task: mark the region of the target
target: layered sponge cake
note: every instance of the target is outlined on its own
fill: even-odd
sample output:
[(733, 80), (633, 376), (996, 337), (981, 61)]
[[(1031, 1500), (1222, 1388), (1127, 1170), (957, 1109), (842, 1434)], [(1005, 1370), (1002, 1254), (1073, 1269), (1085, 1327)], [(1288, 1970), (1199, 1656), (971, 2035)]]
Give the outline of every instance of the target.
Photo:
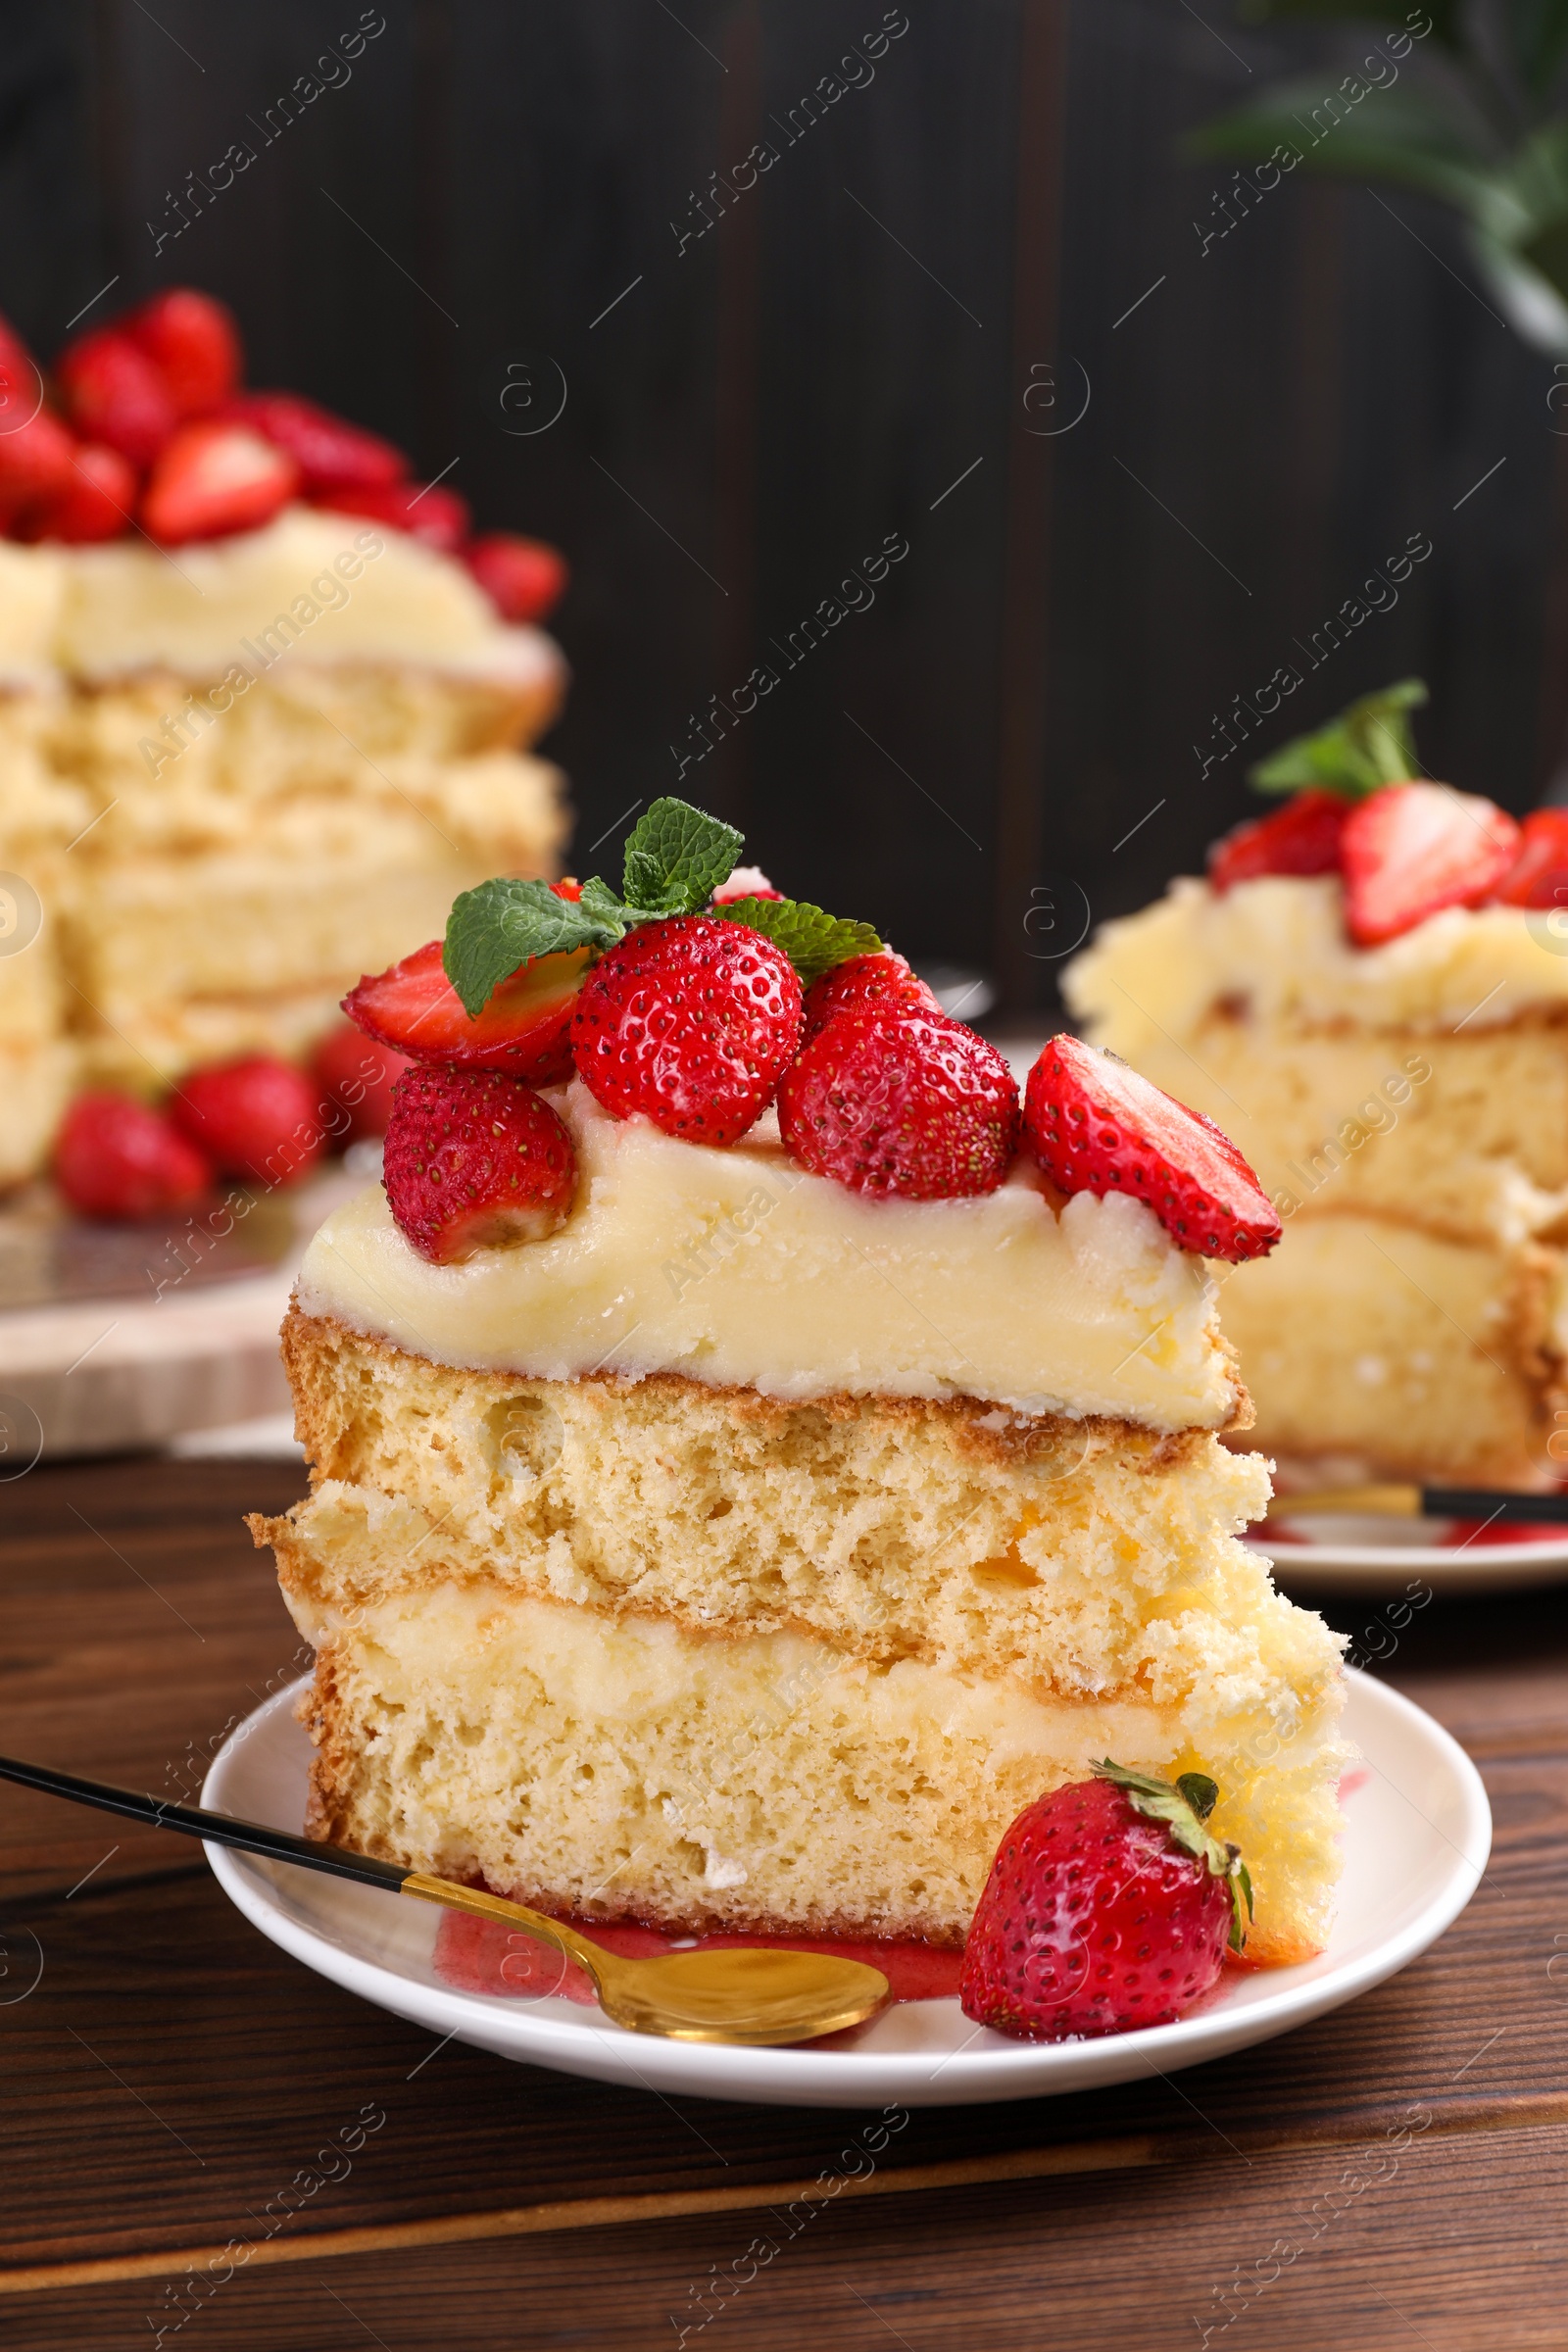
[(1277, 1251), (1227, 1273), (1220, 1311), (1257, 1406), (1257, 1441), (1301, 1484), (1346, 1483), (1380, 1476), (1530, 1488), (1561, 1476), (1568, 1453), (1568, 1302), (1562, 1247), (1568, 1236), (1568, 961), (1553, 906), (1568, 896), (1568, 830), (1561, 811), (1541, 811), (1520, 828), (1487, 801), (1395, 778), (1359, 802), (1314, 790), (1218, 846), (1208, 880), (1179, 879), (1158, 905), (1105, 927), (1064, 979), (1069, 1004), (1089, 1036), (1228, 1129), (1260, 1174), (1286, 1228)]
[(261, 529), (165, 554), (141, 538), (99, 547), (0, 546), (0, 866), (23, 879), (41, 908), (39, 937), (0, 964), (0, 1056), (11, 1082), (0, 1179), (16, 1179), (39, 1164), (70, 1092), (101, 1083), (156, 1094), (192, 1067), (254, 1050), (297, 1056), (335, 1020), (343, 988), (418, 937), (440, 932), (453, 897), (494, 871), (551, 871), (564, 829), (558, 772), (523, 750), (556, 714), (564, 665), (538, 629), (506, 626), (464, 567), (404, 530), (296, 505)]
[[(1003, 1832), (1026, 1803), (1105, 1756), (1159, 1775), (1201, 1770), (1221, 1786), (1213, 1832), (1243, 1847), (1256, 1893), (1253, 1959), (1293, 1960), (1322, 1946), (1338, 1869), (1339, 1639), (1281, 1596), (1236, 1533), (1266, 1506), (1266, 1465), (1220, 1443), (1250, 1420), (1202, 1258), (1175, 1241), (1146, 1200), (1061, 1189), (1017, 1142), (1017, 1098), (999, 1055), (940, 1016), (837, 1011), (800, 1051), (799, 986), (751, 920), (788, 927), (754, 896), (743, 911), (641, 922), (596, 961), (571, 1017), (571, 1079), (444, 1069), (400, 1082), (386, 1182), (334, 1214), (310, 1247), (284, 1338), (313, 1494), (257, 1535), (274, 1545), (285, 1600), (318, 1656), (310, 1703), (312, 1833), (589, 1921), (961, 1941)], [(739, 1063), (697, 1102), (681, 1098), (679, 959), (739, 943), (780, 988), (782, 1047), (750, 1069), (742, 1133), (707, 1141)], [(540, 1180), (527, 1225), (502, 1138), (545, 1114), (570, 1145), (570, 1190)], [(844, 1107), (850, 1060), (876, 1053), (897, 1133), (861, 1110), (849, 1145), (811, 1094)], [(435, 1182), (462, 1219), (438, 1231), (411, 1210)], [(652, 1090), (632, 1108), (627, 1070), (652, 1033)], [(721, 1020), (709, 975), (700, 1055)], [(863, 956), (879, 991), (898, 959)]]
[[(565, 676), (559, 651), (537, 626), (565, 582), (556, 551), (507, 532), (471, 535), (466, 502), (448, 484), (418, 482), (396, 446), (294, 393), (246, 390), (238, 322), (212, 296), (178, 286), (81, 329), (45, 371), (3, 318), (0, 324), (0, 1186), (40, 1168), (74, 1097), (166, 1097), (190, 1070), (259, 1057), (301, 1059), (333, 1028), (343, 988), (442, 925), (454, 896), (494, 872), (552, 873), (564, 832), (559, 776), (528, 751), (559, 711)], [(106, 1215), (189, 1205), (167, 1167), (162, 1184), (116, 1213), (107, 1188), (61, 1185), (76, 1209)], [(150, 1136), (145, 1105), (133, 1102), (120, 1126)], [(101, 1134), (84, 1160), (106, 1161)]]

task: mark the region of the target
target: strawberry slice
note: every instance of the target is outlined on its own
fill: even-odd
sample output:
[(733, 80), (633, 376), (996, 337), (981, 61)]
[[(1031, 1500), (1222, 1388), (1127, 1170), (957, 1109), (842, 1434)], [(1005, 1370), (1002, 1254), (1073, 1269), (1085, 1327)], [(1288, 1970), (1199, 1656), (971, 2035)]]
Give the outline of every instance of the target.
[(1207, 864), (1209, 883), (1218, 894), (1241, 882), (1268, 875), (1317, 875), (1339, 871), (1341, 836), (1352, 804), (1339, 794), (1312, 788), (1296, 793), (1283, 807), (1239, 825), (1210, 848)]
[(1341, 858), (1346, 880), (1348, 928), (1353, 944), (1366, 949), (1396, 938), (1445, 908), (1476, 906), (1494, 892), (1515, 862), (1522, 836), (1517, 822), (1491, 801), (1428, 782), (1403, 782), (1381, 790), (1351, 809), (1342, 835)]
[(460, 1263), (484, 1247), (515, 1247), (544, 1238), (566, 1219), (576, 1188), (577, 1166), (572, 1137), (552, 1108), (528, 1085), (496, 1070), (418, 1067), (404, 1074), (394, 1087), (384, 1151), (384, 1186), (394, 1221), (416, 1250), (432, 1263)]
[(382, 487), (399, 482), (410, 473), (409, 461), (393, 444), (306, 398), (285, 391), (244, 392), (225, 402), (221, 414), (228, 420), (244, 423), (292, 457), (299, 467), (305, 496), (324, 499), (329, 493)]
[(491, 532), (475, 539), (463, 550), (463, 561), (506, 620), (514, 624), (538, 622), (557, 605), (567, 584), (568, 568), (564, 555), (548, 543), (507, 532)]
[(456, 554), (467, 540), (470, 522), (468, 505), (460, 495), (444, 487), (409, 481), (338, 487), (316, 495), (314, 503), (322, 508), (374, 519), (420, 539), (443, 553)]
[(211, 413), (234, 389), (241, 376), (242, 355), (237, 323), (227, 307), (194, 288), (172, 288), (150, 299), (119, 321), (122, 328), (156, 367), (179, 418)]
[(365, 977), (343, 1002), (343, 1011), (366, 1035), (418, 1062), (506, 1071), (540, 1084), (561, 1081), (571, 1074), (570, 1024), (592, 951), (584, 949), (534, 958), (499, 986), (478, 1016), (469, 1017), (442, 966), (442, 941), (433, 941), (379, 975)]
[(1520, 849), (1515, 862), (1494, 893), (1498, 903), (1529, 908), (1553, 908), (1568, 905), (1568, 808), (1555, 807), (1533, 810), (1522, 819)]
[[(137, 472), (125, 458), (105, 444), (82, 443), (73, 449), (68, 478), (54, 494), (28, 509), (20, 516), (14, 535), (26, 542), (44, 540), (79, 544), (110, 540), (130, 529), (138, 492)], [(0, 476), (5, 465), (5, 445), (0, 442)]]
[(1049, 1042), (1030, 1071), (1025, 1092), (1023, 1131), (1024, 1143), (1053, 1183), (1065, 1194), (1122, 1192), (1146, 1201), (1182, 1248), (1207, 1257), (1239, 1262), (1268, 1253), (1281, 1237), (1282, 1223), (1246, 1159), (1214, 1122), (1181, 1104), (1115, 1057), (1063, 1033)]
[(156, 464), (144, 493), (141, 520), (154, 540), (169, 545), (260, 528), (276, 514), (298, 489), (298, 470), (293, 460), (245, 426), (208, 419), (180, 426)]
[(37, 505), (63, 495), (71, 481), (76, 444), (71, 431), (50, 412), (41, 409), (12, 430), (0, 429), (0, 516), (8, 524)]
[(91, 331), (66, 347), (56, 363), (55, 375), (68, 416), (83, 438), (108, 444), (140, 468), (150, 466), (171, 438), (179, 419), (175, 402), (158, 367), (123, 328), (110, 327)]

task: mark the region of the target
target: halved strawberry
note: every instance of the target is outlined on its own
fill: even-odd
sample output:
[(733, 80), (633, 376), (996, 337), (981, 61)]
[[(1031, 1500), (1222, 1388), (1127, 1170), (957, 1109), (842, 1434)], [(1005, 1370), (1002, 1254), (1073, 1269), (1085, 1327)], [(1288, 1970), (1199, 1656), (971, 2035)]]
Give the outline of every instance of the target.
[(419, 1062), (502, 1070), (541, 1085), (565, 1079), (571, 1070), (569, 1028), (591, 953), (587, 948), (532, 959), (498, 987), (478, 1016), (469, 1017), (442, 966), (443, 942), (433, 941), (379, 975), (365, 977), (343, 1001), (342, 1010), (367, 1035)]
[(327, 510), (365, 516), (408, 533), (448, 554), (457, 553), (467, 539), (470, 519), (467, 504), (459, 494), (444, 487), (409, 481), (377, 484), (346, 485), (317, 494), (312, 502)]
[(1340, 856), (1346, 881), (1348, 929), (1354, 945), (1365, 948), (1388, 942), (1447, 907), (1476, 906), (1493, 893), (1515, 862), (1521, 839), (1519, 824), (1491, 801), (1428, 782), (1403, 782), (1386, 787), (1355, 807), (1345, 823)]
[(1024, 1095), (1023, 1141), (1048, 1176), (1063, 1193), (1125, 1194), (1145, 1200), (1184, 1250), (1237, 1263), (1268, 1252), (1281, 1238), (1281, 1220), (1241, 1152), (1212, 1121), (1176, 1102), (1116, 1057), (1064, 1033), (1050, 1041), (1030, 1071)]
[(68, 416), (83, 438), (109, 444), (140, 468), (150, 466), (171, 438), (179, 419), (176, 404), (159, 368), (135, 340), (121, 327), (92, 330), (67, 346), (55, 364), (55, 375)]
[(0, 411), (0, 521), (8, 526), (37, 505), (60, 496), (70, 485), (76, 443), (69, 428), (47, 410), (40, 410), (11, 431), (5, 431)]
[[(15, 536), (26, 542), (45, 540), (80, 544), (112, 540), (131, 527), (138, 488), (136, 469), (118, 452), (101, 443), (81, 443), (73, 449), (68, 478), (53, 495), (26, 509), (17, 522)], [(4, 451), (0, 444), (0, 475), (4, 468)]]
[(411, 471), (407, 458), (392, 443), (303, 397), (286, 391), (240, 392), (223, 404), (223, 417), (246, 424), (291, 456), (299, 466), (304, 496), (323, 499), (329, 493), (390, 485), (403, 479)]
[(154, 466), (143, 497), (141, 519), (152, 538), (169, 545), (260, 528), (276, 514), (298, 489), (298, 469), (292, 458), (244, 426), (208, 418), (180, 426)]
[(1206, 864), (1211, 887), (1220, 894), (1242, 881), (1268, 875), (1315, 875), (1339, 871), (1341, 835), (1352, 804), (1339, 794), (1312, 788), (1298, 792), (1279, 808), (1241, 823), (1211, 847)]
[(568, 568), (563, 553), (548, 543), (500, 530), (475, 538), (463, 551), (463, 561), (507, 622), (531, 623), (541, 620), (559, 601), (567, 584)]
[(211, 413), (236, 387), (242, 372), (242, 352), (237, 324), (231, 312), (216, 299), (193, 288), (172, 288), (155, 296), (123, 317), (119, 325), (155, 365), (180, 418)]
[(1534, 810), (1522, 818), (1519, 856), (1494, 892), (1497, 903), (1530, 908), (1551, 908), (1568, 905), (1568, 808), (1553, 807)]
[(544, 1238), (566, 1218), (575, 1193), (577, 1168), (572, 1136), (533, 1088), (500, 1071), (419, 1067), (405, 1073), (395, 1085), (385, 1142), (384, 1186), (394, 1221), (416, 1250), (435, 1264), (461, 1262), (482, 1248), (514, 1246)]

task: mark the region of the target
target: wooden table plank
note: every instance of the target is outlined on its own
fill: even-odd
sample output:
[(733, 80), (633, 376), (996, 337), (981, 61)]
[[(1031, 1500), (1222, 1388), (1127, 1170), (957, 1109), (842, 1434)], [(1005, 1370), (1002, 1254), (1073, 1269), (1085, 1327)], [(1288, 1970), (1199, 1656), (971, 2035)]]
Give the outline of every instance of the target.
[[(256, 2249), (199, 2317), (204, 2342), (423, 2344), (455, 2295), (466, 2344), (514, 2343), (518, 2290), (528, 2294), (530, 2342), (653, 2343), (679, 2333), (772, 2346), (821, 2325), (834, 2342), (969, 2346), (1005, 2328), (1026, 2343), (1143, 2345), (1229, 2334), (1213, 2286), (1289, 2232), (1288, 2210), (1415, 2120), (1393, 2173), (1349, 2201), (1265, 2286), (1266, 2341), (1467, 2344), (1511, 2234), (1541, 2235), (1544, 2250), (1513, 2282), (1509, 2343), (1550, 2342), (1562, 2267), (1549, 2223), (1568, 2139), (1568, 1597), (1546, 1592), (1512, 1601), (1429, 1606), (1404, 1636), (1390, 1676), (1451, 1723), (1482, 1761), (1498, 1823), (1494, 1857), (1477, 1900), (1434, 1952), (1338, 2016), (1204, 2070), (1067, 2098), (910, 2114), (862, 2182), (814, 2211), (723, 2313), (697, 2329), (687, 2286), (735, 2262), (803, 2180), (844, 2168), (865, 2117), (662, 2098), (510, 2065), (405, 2026), (295, 1965), (234, 1913), (187, 1842), (7, 1789), (0, 1819), (5, 1954), (0, 2002), (7, 2092), (0, 2292), (7, 2344), (114, 2343), (179, 2319), (164, 2288), (186, 2255), (240, 2240)], [(8, 1748), (145, 1787), (191, 1789), (230, 1722), (299, 1669), (297, 1640), (238, 1512), (280, 1506), (301, 1482), (287, 1464), (124, 1464), (35, 1471), (7, 1500), (0, 1544)], [(339, 2173), (283, 2220), (279, 2198), (300, 2174)], [(364, 2129), (347, 2168), (318, 2157)]]

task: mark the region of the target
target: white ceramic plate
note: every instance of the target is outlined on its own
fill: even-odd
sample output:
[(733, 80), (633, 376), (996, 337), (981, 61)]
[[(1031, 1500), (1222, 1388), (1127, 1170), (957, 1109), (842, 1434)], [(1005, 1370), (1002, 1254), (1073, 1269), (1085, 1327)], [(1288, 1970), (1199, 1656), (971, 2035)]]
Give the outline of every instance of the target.
[[(1036, 2046), (972, 2026), (954, 1998), (901, 2004), (830, 2047), (752, 2048), (689, 2044), (627, 2033), (561, 1997), (531, 2000), (459, 1992), (436, 1977), (431, 1960), (439, 1914), (425, 1904), (209, 1845), (206, 1852), (221, 1886), (245, 1916), (276, 1944), (334, 1983), (441, 2037), (454, 2035), (504, 2057), (665, 2093), (811, 2106), (938, 2105), (1031, 2097), (1179, 2070), (1265, 2039), (1325, 2013), (1398, 1971), (1442, 1935), (1471, 1897), (1491, 1852), (1491, 1810), (1478, 1772), (1450, 1737), (1412, 1702), (1367, 1677), (1353, 1673), (1346, 1726), (1367, 1769), (1346, 1800), (1346, 1867), (1337, 1925), (1327, 1952), (1295, 1968), (1230, 1975), (1214, 2003), (1176, 2025), (1096, 2040)], [(294, 1830), (303, 1822), (309, 1744), (291, 1710), (298, 1685), (266, 1701), (230, 1738), (208, 1774), (203, 1800), (210, 1808)]]
[(1550, 1536), (1517, 1543), (1490, 1543), (1446, 1537), (1451, 1521), (1391, 1519), (1385, 1516), (1317, 1513), (1288, 1522), (1307, 1541), (1271, 1543), (1258, 1529), (1247, 1534), (1248, 1544), (1270, 1558), (1280, 1582), (1304, 1592), (1362, 1594), (1385, 1601), (1402, 1592), (1407, 1583), (1420, 1581), (1435, 1593), (1449, 1595), (1501, 1592), (1568, 1581), (1568, 1525)]

